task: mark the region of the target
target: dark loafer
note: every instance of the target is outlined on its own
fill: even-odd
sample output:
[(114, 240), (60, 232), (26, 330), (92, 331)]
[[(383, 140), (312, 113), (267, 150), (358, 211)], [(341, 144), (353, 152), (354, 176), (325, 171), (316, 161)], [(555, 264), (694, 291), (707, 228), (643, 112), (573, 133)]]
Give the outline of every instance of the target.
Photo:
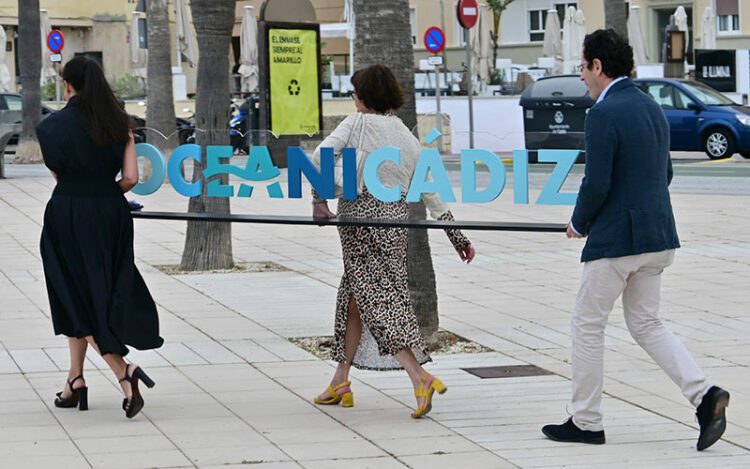
[(726, 429), (726, 419), (725, 410), (729, 403), (730, 395), (727, 391), (716, 386), (712, 386), (703, 398), (701, 403), (697, 409), (696, 414), (700, 427), (700, 432), (696, 450), (701, 451), (709, 447), (721, 438)]
[(565, 423), (558, 425), (547, 425), (542, 428), (543, 434), (552, 440), (562, 442), (571, 442), (591, 444), (604, 444), (606, 441), (604, 431), (587, 431), (579, 429), (573, 422), (571, 416)]

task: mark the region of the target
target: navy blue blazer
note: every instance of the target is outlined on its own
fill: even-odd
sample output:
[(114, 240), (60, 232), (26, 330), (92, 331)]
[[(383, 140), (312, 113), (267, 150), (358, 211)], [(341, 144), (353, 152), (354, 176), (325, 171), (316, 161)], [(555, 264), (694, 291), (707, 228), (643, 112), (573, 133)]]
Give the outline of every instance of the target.
[(668, 188), (673, 174), (669, 151), (670, 143), (669, 125), (660, 106), (650, 97), (638, 89), (629, 78), (612, 85), (604, 99), (589, 109), (585, 124), (585, 145), (586, 153), (585, 176), (582, 181), (572, 219), (573, 227), (588, 238), (581, 256), (582, 262), (674, 249), (680, 247)]

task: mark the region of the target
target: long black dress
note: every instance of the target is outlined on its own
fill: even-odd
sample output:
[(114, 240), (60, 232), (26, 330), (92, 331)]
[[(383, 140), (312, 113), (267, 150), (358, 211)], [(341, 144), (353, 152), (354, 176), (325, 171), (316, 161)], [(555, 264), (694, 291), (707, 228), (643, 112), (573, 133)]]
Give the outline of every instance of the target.
[(74, 96), (64, 109), (48, 117), (36, 128), (46, 166), (57, 174), (58, 182), (45, 211), (40, 247), (55, 333), (78, 338), (92, 336), (102, 353), (128, 354), (127, 344), (141, 350), (157, 348), (164, 343), (159, 334), (159, 322), (155, 303), (134, 263), (133, 238), (133, 223), (127, 202), (115, 179), (122, 166), (125, 147), (122, 143), (99, 148), (90, 135), (85, 115), (79, 108), (80, 101)]

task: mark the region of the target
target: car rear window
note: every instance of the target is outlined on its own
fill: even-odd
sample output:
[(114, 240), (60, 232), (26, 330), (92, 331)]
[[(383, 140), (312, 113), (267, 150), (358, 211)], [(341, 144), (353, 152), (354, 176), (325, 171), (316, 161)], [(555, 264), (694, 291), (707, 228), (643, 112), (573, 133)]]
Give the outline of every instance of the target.
[(547, 79), (543, 79), (535, 82), (531, 94), (531, 98), (569, 98), (573, 97), (577, 98), (586, 96), (588, 91), (584, 83), (575, 75), (570, 77), (559, 77)]

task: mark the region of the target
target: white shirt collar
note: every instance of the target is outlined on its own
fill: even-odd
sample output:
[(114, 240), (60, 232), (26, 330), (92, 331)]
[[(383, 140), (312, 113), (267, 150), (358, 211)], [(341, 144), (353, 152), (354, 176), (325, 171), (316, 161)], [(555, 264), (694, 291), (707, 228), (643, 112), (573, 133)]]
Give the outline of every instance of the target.
[(597, 100), (597, 103), (603, 101), (606, 95), (612, 86), (619, 82), (624, 80), (628, 78), (627, 76), (622, 76), (618, 78), (613, 80), (602, 92)]

